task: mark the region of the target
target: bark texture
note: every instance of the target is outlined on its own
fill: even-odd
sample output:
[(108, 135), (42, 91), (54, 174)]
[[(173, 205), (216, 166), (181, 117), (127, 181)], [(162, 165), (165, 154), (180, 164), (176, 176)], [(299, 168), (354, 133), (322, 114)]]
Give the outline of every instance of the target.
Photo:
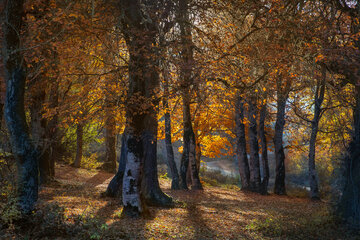
[(249, 129), (249, 134), (250, 156), (250, 189), (255, 192), (259, 192), (260, 194), (260, 185), (261, 181), (260, 172), (259, 148), (257, 130), (257, 111), (256, 107), (252, 101), (250, 100), (248, 104), (249, 105), (248, 109)]
[(125, 0), (120, 2), (119, 6), (121, 19), (121, 26), (129, 52), (129, 87), (126, 111), (128, 124), (127, 155), (127, 159), (123, 183), (122, 199), (124, 204), (123, 215), (128, 216), (141, 216), (147, 214), (146, 203), (155, 205), (159, 205), (172, 203), (172, 199), (163, 193), (160, 188), (157, 177), (156, 141), (157, 137), (157, 108), (158, 104), (157, 93), (159, 89), (159, 60), (156, 49), (158, 33), (158, 20), (155, 13), (159, 10), (159, 1), (153, 1)]
[(23, 19), (25, 16), (23, 6), (24, 0), (8, 0), (6, 4), (5, 15), (5, 20), (8, 24), (4, 24), (4, 40), (3, 44), (4, 50), (4, 59), (6, 82), (7, 86), (6, 90), (5, 117), (10, 137), (13, 153), (17, 161), (18, 171), (18, 204), (20, 211), (24, 214), (29, 214), (31, 213), (38, 198), (38, 169), (39, 155), (30, 138), (26, 121), (24, 106), (24, 98), (26, 77), (25, 68), (23, 65), (24, 61), (21, 51), (16, 51), (21, 47), (18, 33), (20, 33), (24, 24)]
[(353, 113), (354, 122), (353, 129), (353, 137), (351, 142), (348, 148), (348, 156), (344, 159), (345, 169), (344, 173), (345, 179), (344, 186), (337, 210), (340, 216), (351, 226), (356, 229), (360, 229), (360, 165), (360, 87), (358, 84), (355, 88), (355, 94), (356, 104)]
[(276, 172), (275, 180), (274, 193), (280, 195), (286, 195), (285, 180), (285, 156), (283, 144), (283, 136), (285, 121), (286, 102), (287, 102), (290, 86), (290, 80), (286, 80), (285, 86), (282, 86), (283, 79), (279, 78), (277, 82), (277, 108), (275, 128), (275, 134), (273, 139), (275, 148)]
[(249, 190), (250, 188), (250, 173), (248, 159), (246, 149), (246, 140), (244, 120), (244, 102), (242, 98), (238, 92), (237, 98), (236, 96), (235, 113), (235, 123), (236, 145), (235, 147), (236, 151), (236, 157), (238, 164), (239, 168), (239, 172), (241, 180), (241, 189), (244, 190)]
[(261, 193), (263, 194), (267, 194), (268, 192), (268, 185), (270, 176), (269, 171), (268, 155), (267, 142), (266, 136), (265, 123), (267, 112), (267, 106), (265, 103), (260, 110), (259, 129), (259, 135), (261, 147), (261, 155), (262, 171), (263, 175), (261, 183)]

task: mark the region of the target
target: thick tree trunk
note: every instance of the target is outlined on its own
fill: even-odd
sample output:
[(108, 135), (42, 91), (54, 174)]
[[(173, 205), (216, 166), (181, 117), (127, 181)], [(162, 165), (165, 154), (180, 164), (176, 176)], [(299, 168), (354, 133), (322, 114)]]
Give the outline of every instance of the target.
[(316, 139), (318, 131), (318, 127), (321, 116), (321, 106), (324, 99), (325, 90), (326, 76), (326, 70), (324, 65), (322, 72), (322, 79), (318, 81), (315, 94), (314, 101), (314, 115), (313, 119), (311, 123), (311, 133), (309, 147), (309, 158), (308, 162), (309, 172), (310, 196), (311, 199), (316, 200), (320, 199), (319, 195), (318, 180), (317, 172), (315, 166)]
[(17, 50), (21, 47), (18, 33), (22, 33), (23, 19), (25, 17), (23, 8), (24, 0), (8, 0), (6, 4), (4, 31), (4, 62), (6, 73), (6, 82), (7, 86), (6, 91), (5, 116), (9, 132), (13, 153), (17, 161), (18, 169), (18, 204), (20, 211), (24, 214), (31, 214), (38, 197), (38, 167), (39, 155), (30, 138), (26, 121), (24, 106), (24, 98), (26, 77), (23, 57), (22, 52)]
[(125, 129), (122, 136), (121, 145), (121, 153), (120, 153), (118, 170), (117, 172), (110, 182), (105, 193), (105, 196), (112, 197), (122, 198), (122, 185), (126, 164), (126, 159), (128, 150), (127, 147), (127, 130), (125, 127)]
[(360, 227), (360, 164), (360, 85), (355, 85), (355, 94), (356, 103), (355, 107), (353, 111), (353, 121), (354, 119), (352, 141), (348, 148), (348, 156), (346, 157), (344, 162), (345, 166), (345, 173), (344, 171), (345, 181), (344, 186), (339, 204), (337, 209), (341, 217), (343, 217), (348, 224), (355, 228), (359, 229)]
[(74, 163), (74, 167), (78, 168), (80, 167), (83, 154), (83, 124), (81, 123), (80, 122), (77, 126), (76, 132), (77, 140), (77, 148), (76, 155)]
[(179, 176), (176, 164), (175, 162), (173, 149), (172, 144), (171, 122), (171, 118), (170, 113), (168, 109), (169, 108), (167, 100), (168, 99), (164, 99), (163, 104), (164, 102), (164, 107), (166, 112), (165, 115), (165, 140), (167, 156), (167, 162), (170, 170), (172, 181), (171, 185), (171, 189), (176, 190), (180, 189)]
[(261, 156), (262, 168), (263, 176), (261, 184), (261, 193), (263, 194), (267, 194), (268, 192), (268, 185), (270, 176), (269, 171), (268, 154), (267, 143), (265, 127), (265, 122), (267, 113), (266, 104), (264, 104), (261, 109), (260, 111), (259, 128), (259, 135), (261, 147)]
[(277, 94), (277, 110), (275, 128), (275, 134), (273, 139), (275, 148), (276, 172), (274, 191), (275, 194), (282, 195), (286, 195), (285, 180), (285, 155), (283, 145), (283, 134), (285, 122), (285, 117), (286, 103), (288, 96), (288, 91), (290, 82), (287, 79), (285, 90), (281, 90), (281, 82), (278, 83)]
[(236, 158), (238, 162), (240, 178), (241, 178), (241, 189), (244, 190), (249, 190), (250, 186), (250, 173), (247, 155), (246, 148), (246, 140), (244, 120), (244, 103), (242, 98), (239, 93), (236, 98), (235, 111), (235, 123), (236, 145)]
[(158, 11), (158, 2), (150, 1), (143, 2), (137, 1), (125, 0), (120, 2), (121, 22), (122, 31), (125, 37), (130, 56), (129, 65), (129, 80), (130, 80), (126, 113), (128, 122), (129, 135), (128, 136), (128, 149), (126, 167), (123, 182), (123, 205), (124, 203), (123, 215), (128, 216), (140, 216), (146, 214), (146, 202), (158, 205), (168, 205), (172, 203), (172, 199), (164, 194), (160, 189), (157, 177), (157, 160), (156, 156), (157, 132), (157, 109), (158, 103), (157, 94), (159, 90), (159, 57), (156, 49), (158, 33), (158, 27), (156, 19), (151, 19), (151, 16), (155, 16), (149, 11)]
[(104, 162), (103, 169), (109, 172), (116, 172), (116, 135), (115, 133), (116, 125), (114, 116), (110, 113), (109, 113), (106, 119), (105, 124), (105, 139), (106, 153)]
[(260, 172), (259, 149), (257, 133), (257, 112), (256, 107), (251, 100), (250, 100), (248, 104), (249, 105), (248, 109), (249, 129), (248, 133), (249, 133), (250, 156), (250, 163), (249, 161), (250, 169), (250, 190), (255, 192), (259, 192), (260, 194), (260, 185), (261, 181)]

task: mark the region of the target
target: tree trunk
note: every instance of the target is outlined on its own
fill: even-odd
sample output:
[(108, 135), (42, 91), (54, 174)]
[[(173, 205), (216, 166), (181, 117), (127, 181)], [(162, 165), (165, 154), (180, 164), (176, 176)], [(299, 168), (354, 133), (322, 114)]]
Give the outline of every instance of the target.
[(259, 135), (261, 147), (261, 157), (263, 177), (261, 184), (261, 193), (263, 194), (267, 194), (268, 192), (268, 185), (270, 176), (269, 171), (268, 155), (266, 134), (265, 127), (265, 122), (267, 113), (266, 104), (264, 104), (261, 109), (260, 111), (259, 130)]
[(140, 128), (140, 126), (136, 126), (138, 123), (129, 123), (128, 133), (127, 140), (127, 145), (128, 149), (126, 156), (126, 160), (125, 173), (123, 179), (122, 196), (122, 200), (124, 207), (122, 213), (123, 216), (134, 217), (139, 217), (147, 212), (146, 205), (141, 192), (141, 180), (143, 175), (142, 170), (143, 146), (141, 137), (135, 132), (133, 126)]
[(360, 85), (355, 85), (355, 94), (356, 103), (355, 107), (353, 111), (353, 117), (354, 121), (352, 141), (348, 148), (348, 156), (346, 156), (344, 163), (345, 170), (344, 174), (345, 178), (344, 186), (339, 204), (338, 205), (338, 212), (343, 219), (349, 224), (353, 227), (359, 229), (360, 227), (360, 163)]
[(285, 180), (285, 155), (283, 145), (283, 134), (285, 122), (285, 117), (286, 103), (288, 96), (290, 85), (290, 80), (287, 80), (286, 85), (284, 90), (282, 89), (281, 84), (282, 79), (281, 78), (277, 84), (277, 110), (275, 128), (275, 133), (273, 141), (274, 141), (275, 150), (276, 168), (276, 173), (275, 182), (274, 193), (280, 195), (286, 195)]
[(37, 85), (33, 87), (40, 89), (39, 90), (34, 89), (30, 106), (31, 126), (31, 133), (34, 144), (38, 151), (40, 155), (39, 167), (40, 173), (40, 184), (46, 184), (51, 180), (52, 176), (52, 172), (50, 160), (49, 144), (48, 143), (46, 134), (47, 124), (47, 120), (42, 117), (43, 113), (43, 106), (45, 99), (46, 93), (42, 86)]
[(141, 2), (137, 1), (125, 0), (120, 2), (119, 8), (121, 12), (121, 26), (129, 52), (129, 85), (128, 98), (126, 112), (129, 132), (127, 144), (128, 148), (126, 167), (123, 182), (123, 205), (124, 203), (123, 215), (128, 216), (139, 216), (147, 214), (146, 206), (146, 202), (158, 205), (172, 203), (172, 199), (164, 194), (160, 189), (157, 174), (157, 160), (156, 156), (157, 132), (157, 109), (158, 103), (157, 94), (159, 90), (159, 58), (156, 47), (157, 43), (158, 31), (157, 19), (150, 18), (156, 16), (147, 11), (158, 11), (158, 2), (150, 1)]
[(169, 196), (162, 192), (159, 185), (157, 167), (157, 131), (158, 127), (157, 112), (154, 108), (147, 110), (150, 112), (144, 117), (145, 123), (145, 130), (142, 135), (144, 156), (144, 169), (143, 188), (144, 196), (147, 204), (151, 206), (172, 206), (173, 203), (171, 198)]
[(116, 125), (114, 116), (110, 113), (109, 112), (105, 122), (105, 139), (106, 153), (104, 162), (103, 169), (109, 172), (116, 172), (116, 136), (115, 131)]
[(326, 76), (326, 70), (324, 65), (322, 72), (322, 79), (318, 80), (315, 92), (314, 107), (314, 116), (311, 122), (311, 133), (309, 147), (309, 160), (308, 164), (309, 170), (310, 197), (311, 199), (316, 200), (320, 199), (319, 195), (318, 180), (317, 172), (315, 166), (316, 139), (318, 131), (318, 127), (321, 116), (321, 106), (324, 99), (325, 90)]
[(183, 151), (181, 165), (181, 183), (183, 189), (187, 189), (187, 167), (190, 167), (191, 175), (192, 189), (201, 190), (203, 185), (201, 184), (197, 168), (196, 159), (196, 148), (195, 137), (192, 126), (191, 121), (191, 115), (189, 97), (187, 93), (183, 98), (183, 127), (184, 131), (183, 138)]
[[(164, 99), (163, 104), (164, 102), (165, 114), (165, 140), (167, 156), (167, 161), (171, 174), (172, 181), (171, 185), (171, 189), (176, 190), (180, 189), (179, 177), (177, 167), (175, 162), (173, 149), (172, 144), (171, 122), (171, 118), (170, 113), (168, 109), (169, 108), (168, 104), (167, 99)], [(164, 97), (167, 97), (166, 93)], [(167, 88), (167, 86), (164, 87)]]
[(117, 172), (110, 182), (105, 193), (105, 196), (111, 197), (122, 198), (122, 185), (125, 170), (126, 166), (126, 159), (128, 150), (127, 147), (127, 130), (125, 127), (125, 129), (122, 136), (121, 145), (121, 153), (120, 153), (118, 170)]
[(250, 190), (256, 192), (260, 193), (260, 185), (261, 181), (260, 174), (259, 148), (258, 142), (257, 131), (257, 113), (256, 106), (254, 106), (253, 102), (250, 100), (248, 104), (249, 105), (248, 110), (249, 128), (249, 132), (250, 158), (250, 163), (249, 161), (250, 169)]
[(22, 51), (17, 51), (21, 47), (18, 33), (22, 33), (22, 28), (24, 24), (23, 20), (25, 16), (23, 6), (24, 0), (8, 0), (6, 4), (5, 21), (8, 24), (4, 24), (4, 62), (6, 73), (6, 82), (7, 86), (6, 91), (5, 114), (6, 122), (8, 127), (13, 153), (17, 161), (18, 171), (18, 204), (20, 211), (24, 214), (29, 214), (31, 213), (38, 198), (38, 167), (39, 155), (30, 138), (26, 121), (24, 106), (24, 98), (26, 77), (24, 64), (24, 59), (22, 55)]
[(190, 91), (190, 87), (193, 83), (193, 66), (194, 62), (193, 53), (193, 45), (191, 32), (191, 28), (189, 23), (188, 2), (187, 0), (179, 1), (179, 13), (182, 50), (181, 53), (181, 64), (180, 75), (181, 83), (184, 89), (182, 94), (183, 102), (183, 127), (184, 131), (183, 138), (183, 153), (181, 163), (181, 185), (183, 189), (187, 189), (186, 182), (186, 173), (188, 165), (189, 164), (191, 171), (192, 185), (192, 189), (203, 190), (200, 180), (196, 160), (196, 144), (194, 132), (192, 127), (190, 105), (191, 96)]
[(237, 98), (236, 96), (235, 113), (235, 123), (236, 145), (236, 158), (238, 162), (240, 178), (241, 178), (241, 189), (244, 190), (249, 190), (250, 186), (250, 173), (247, 155), (246, 148), (246, 140), (244, 120), (244, 103), (242, 98), (238, 92)]
[(163, 78), (164, 84), (164, 88), (163, 105), (165, 113), (164, 117), (165, 119), (165, 140), (167, 159), (167, 164), (169, 168), (172, 180), (171, 187), (172, 190), (180, 190), (180, 181), (178, 171), (175, 160), (173, 148), (172, 143), (171, 118), (168, 101), (169, 95), (169, 80), (170, 78), (168, 61), (166, 58), (166, 53), (165, 53), (167, 49), (165, 37), (166, 32), (168, 32), (168, 29), (164, 29), (161, 33), (159, 38), (160, 46), (164, 52), (162, 62), (161, 60)]
[(74, 163), (74, 167), (79, 168), (81, 164), (81, 160), (83, 155), (83, 124), (81, 123), (80, 122), (77, 126), (76, 132), (77, 138), (77, 148), (76, 155)]
[[(55, 176), (55, 163), (56, 159), (59, 159), (60, 155), (60, 149), (59, 151), (60, 141), (58, 123), (58, 113), (56, 112), (54, 116), (50, 119), (48, 121), (46, 131), (46, 137), (49, 144), (48, 150), (49, 150), (50, 175), (53, 179)], [(49, 102), (50, 102), (49, 106), (52, 110), (53, 109), (58, 107), (58, 82), (56, 78), (51, 84), (51, 86)]]

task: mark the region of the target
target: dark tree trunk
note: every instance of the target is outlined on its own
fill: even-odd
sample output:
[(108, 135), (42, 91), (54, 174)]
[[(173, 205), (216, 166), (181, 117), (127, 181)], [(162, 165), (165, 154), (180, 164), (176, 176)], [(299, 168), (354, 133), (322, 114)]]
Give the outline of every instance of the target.
[(260, 174), (259, 148), (257, 133), (257, 112), (256, 107), (252, 101), (250, 100), (248, 104), (248, 106), (249, 132), (248, 131), (249, 136), (250, 156), (250, 163), (249, 161), (250, 169), (250, 190), (255, 192), (259, 192), (260, 194), (260, 185), (261, 181)]
[(200, 144), (197, 140), (196, 145), (196, 158), (197, 170), (200, 174), (201, 161), (201, 157), (202, 155), (201, 146)]
[(203, 189), (200, 180), (196, 160), (196, 144), (194, 132), (192, 127), (190, 105), (191, 96), (190, 91), (190, 87), (193, 83), (193, 66), (194, 62), (193, 53), (193, 45), (191, 32), (191, 28), (189, 23), (188, 2), (187, 0), (179, 1), (179, 13), (182, 50), (181, 55), (181, 64), (180, 75), (181, 83), (184, 87), (182, 95), (183, 101), (183, 127), (184, 131), (183, 138), (183, 153), (181, 161), (181, 186), (183, 189), (187, 189), (186, 173), (188, 165), (191, 167), (192, 189), (196, 189), (200, 190)]
[(116, 136), (115, 131), (116, 125), (114, 116), (110, 113), (109, 112), (105, 122), (105, 139), (106, 153), (103, 168), (106, 171), (115, 173), (116, 171)]
[(22, 51), (17, 51), (21, 47), (18, 33), (22, 32), (24, 13), (23, 4), (24, 0), (8, 0), (6, 4), (5, 21), (8, 24), (4, 24), (4, 62), (6, 73), (6, 82), (7, 86), (6, 91), (5, 114), (6, 122), (8, 127), (13, 153), (17, 161), (18, 169), (18, 204), (20, 211), (24, 214), (31, 214), (38, 197), (38, 167), (39, 155), (30, 138), (26, 121), (24, 106), (24, 99), (26, 76)]
[(247, 155), (246, 148), (246, 140), (244, 120), (244, 103), (242, 98), (239, 93), (236, 98), (235, 111), (235, 123), (236, 145), (236, 157), (238, 162), (239, 170), (241, 181), (241, 189), (244, 190), (249, 190), (250, 186), (250, 173)]
[[(171, 185), (171, 189), (176, 190), (180, 189), (179, 176), (176, 164), (175, 162), (173, 149), (172, 144), (171, 122), (171, 118), (170, 113), (168, 108), (169, 108), (168, 104), (167, 99), (164, 99), (163, 104), (164, 102), (164, 107), (166, 112), (165, 115), (165, 140), (167, 156), (167, 162), (170, 170), (172, 181)], [(164, 97), (167, 97), (166, 93)], [(164, 87), (167, 88), (167, 86)]]
[(348, 148), (348, 156), (346, 157), (344, 162), (345, 166), (345, 173), (344, 171), (345, 181), (344, 186), (339, 204), (337, 209), (341, 217), (343, 217), (348, 224), (355, 228), (359, 229), (360, 227), (360, 164), (360, 85), (355, 85), (355, 97), (356, 103), (355, 107), (353, 111), (353, 117), (354, 121), (352, 141)]
[(269, 171), (268, 154), (267, 143), (265, 127), (265, 123), (267, 112), (267, 106), (265, 103), (260, 110), (259, 129), (259, 135), (261, 147), (261, 156), (262, 168), (263, 176), (261, 184), (261, 193), (263, 194), (267, 194), (268, 192), (268, 185), (270, 176)]
[(309, 147), (309, 158), (308, 162), (309, 172), (310, 196), (311, 199), (316, 200), (320, 199), (319, 195), (318, 180), (317, 172), (315, 166), (315, 155), (316, 139), (318, 131), (318, 127), (321, 116), (321, 106), (324, 99), (325, 90), (326, 76), (326, 70), (324, 65), (322, 72), (322, 79), (318, 80), (315, 92), (314, 103), (314, 116), (311, 122), (311, 133)]
[(123, 182), (123, 190), (122, 194), (124, 207), (123, 211), (123, 215), (128, 216), (140, 216), (146, 214), (146, 202), (156, 205), (160, 205), (172, 203), (172, 199), (164, 194), (160, 189), (157, 174), (157, 160), (156, 156), (157, 132), (157, 108), (158, 104), (157, 93), (159, 89), (159, 58), (156, 47), (157, 43), (158, 31), (157, 19), (150, 19), (156, 15), (151, 13), (158, 10), (158, 1), (149, 1), (143, 2), (137, 1), (125, 0), (120, 2), (121, 20), (121, 25), (128, 49), (130, 58), (129, 63), (129, 88), (127, 106), (126, 112), (129, 132), (127, 144), (128, 149), (126, 167)]
[(279, 79), (277, 83), (277, 110), (275, 128), (275, 134), (273, 139), (275, 148), (276, 172), (274, 193), (280, 195), (286, 195), (285, 180), (285, 155), (283, 145), (283, 136), (285, 121), (285, 116), (286, 104), (288, 96), (290, 85), (290, 80), (286, 80), (286, 86), (282, 90), (282, 79)]
[(50, 160), (50, 156), (49, 145), (47, 139), (46, 133), (47, 125), (47, 120), (42, 117), (43, 113), (43, 106), (45, 99), (46, 94), (43, 86), (39, 86), (37, 85), (33, 87), (41, 90), (34, 89), (32, 98), (30, 106), (31, 126), (31, 133), (34, 144), (38, 151), (40, 155), (39, 167), (40, 173), (40, 183), (45, 184), (49, 182), (53, 176), (52, 175), (52, 166)]
[(187, 93), (183, 98), (183, 126), (184, 131), (183, 140), (183, 151), (181, 163), (181, 180), (182, 188), (187, 190), (187, 167), (191, 168), (190, 169), (192, 186), (190, 187), (193, 189), (199, 190), (203, 189), (200, 180), (197, 166), (196, 161), (196, 150), (195, 135), (192, 127), (191, 118), (190, 104), (189, 100), (189, 96)]
[(121, 198), (122, 192), (122, 185), (126, 164), (126, 159), (128, 150), (127, 147), (127, 130), (125, 127), (125, 129), (122, 136), (121, 145), (121, 153), (120, 153), (118, 170), (117, 172), (110, 182), (105, 193), (105, 196)]
[(80, 122), (77, 126), (76, 132), (77, 140), (77, 148), (76, 155), (74, 163), (74, 167), (78, 168), (80, 167), (83, 154), (83, 124), (81, 123)]
[(158, 126), (157, 113), (157, 109), (151, 108), (153, 109), (149, 109), (149, 113), (145, 116), (145, 124), (146, 128), (142, 135), (144, 156), (144, 167), (143, 190), (145, 199), (147, 204), (151, 206), (171, 206), (173, 203), (171, 198), (161, 191), (159, 184), (157, 169), (157, 132)]

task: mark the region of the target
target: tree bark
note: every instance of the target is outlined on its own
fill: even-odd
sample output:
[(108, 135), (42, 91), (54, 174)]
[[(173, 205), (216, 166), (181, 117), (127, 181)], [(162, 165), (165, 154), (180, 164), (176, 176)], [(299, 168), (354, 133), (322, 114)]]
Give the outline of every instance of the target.
[(25, 16), (23, 6), (24, 0), (8, 0), (6, 4), (5, 14), (4, 35), (4, 40), (3, 44), (4, 50), (4, 62), (6, 73), (6, 82), (7, 86), (6, 91), (5, 114), (6, 122), (8, 127), (13, 153), (17, 161), (18, 171), (18, 204), (20, 211), (24, 214), (29, 214), (31, 213), (38, 198), (38, 167), (39, 155), (30, 138), (26, 121), (24, 106), (24, 99), (26, 76), (24, 64), (24, 59), (21, 51), (18, 51), (21, 46), (20, 36), (17, 34), (21, 32), (24, 24), (23, 20)]
[(247, 155), (246, 148), (246, 140), (244, 120), (244, 103), (242, 98), (238, 92), (236, 99), (235, 110), (235, 123), (236, 145), (236, 158), (238, 162), (240, 178), (241, 178), (241, 189), (244, 190), (249, 190), (250, 186), (250, 173)]
[(77, 125), (76, 133), (77, 139), (77, 148), (76, 155), (74, 163), (74, 167), (78, 168), (80, 167), (83, 154), (83, 125), (84, 124), (80, 123), (78, 124)]
[(274, 189), (274, 193), (280, 195), (286, 195), (285, 180), (285, 155), (283, 145), (283, 134), (285, 122), (285, 116), (286, 104), (288, 97), (290, 86), (290, 81), (291, 80), (287, 79), (284, 89), (282, 89), (282, 79), (278, 79), (277, 86), (277, 110), (275, 128), (275, 134), (273, 139), (275, 148), (276, 170), (275, 184)]
[(144, 174), (145, 176), (142, 183), (143, 185), (144, 196), (147, 204), (151, 206), (161, 206), (165, 207), (172, 206), (173, 202), (171, 197), (162, 192), (159, 185), (157, 167), (157, 132), (158, 126), (157, 113), (157, 109), (151, 108), (153, 109), (149, 109), (149, 113), (144, 117), (145, 123), (146, 128), (142, 135), (144, 156)]
[(191, 97), (190, 88), (193, 83), (193, 66), (194, 62), (193, 53), (193, 45), (191, 32), (191, 28), (189, 23), (188, 2), (187, 0), (183, 0), (179, 2), (179, 21), (181, 36), (181, 42), (182, 46), (181, 57), (180, 77), (183, 88), (182, 99), (183, 97), (183, 128), (184, 132), (183, 137), (183, 153), (181, 161), (181, 186), (183, 189), (187, 189), (186, 171), (189, 163), (191, 172), (192, 184), (192, 189), (203, 190), (200, 180), (196, 160), (196, 146), (195, 135), (192, 126), (190, 104)]
[(103, 169), (107, 171), (110, 172), (116, 172), (116, 133), (115, 135), (116, 124), (115, 119), (112, 113), (108, 113), (105, 122), (105, 140), (106, 152), (105, 157)]
[(267, 112), (267, 106), (265, 103), (260, 110), (259, 131), (259, 135), (261, 147), (261, 156), (262, 168), (263, 176), (261, 184), (262, 194), (267, 194), (268, 192), (268, 185), (270, 176), (269, 171), (268, 154), (267, 143), (265, 127), (265, 123)]
[(127, 143), (128, 149), (126, 167), (123, 182), (123, 190), (122, 194), (124, 207), (123, 211), (123, 215), (128, 216), (141, 216), (147, 214), (146, 202), (156, 205), (168, 204), (172, 203), (172, 199), (163, 193), (160, 188), (157, 176), (157, 160), (156, 156), (157, 132), (157, 108), (158, 104), (157, 93), (159, 89), (159, 57), (156, 49), (158, 33), (158, 24), (157, 19), (151, 18), (158, 9), (158, 1), (148, 1), (144, 2), (129, 0), (125, 0), (120, 2), (119, 6), (121, 19), (121, 26), (129, 52), (129, 83), (128, 99), (126, 109), (129, 133)]
[(311, 133), (309, 147), (309, 158), (308, 162), (309, 174), (310, 194), (310, 198), (314, 200), (318, 200), (320, 199), (319, 195), (318, 180), (317, 172), (315, 167), (316, 139), (318, 131), (318, 127), (321, 116), (321, 110), (322, 112), (321, 106), (324, 99), (326, 78), (326, 70), (324, 65), (322, 68), (322, 79), (317, 81), (317, 85), (315, 90), (314, 105), (314, 116), (311, 122)]
[[(167, 162), (170, 170), (172, 181), (171, 185), (171, 189), (176, 190), (180, 189), (179, 176), (176, 164), (175, 162), (173, 149), (172, 144), (171, 122), (171, 118), (170, 113), (168, 107), (169, 109), (168, 103), (166, 98), (163, 102), (164, 103), (165, 113), (165, 140), (167, 156)], [(168, 96), (165, 93), (165, 98)], [(167, 86), (164, 87), (167, 88)]]
[(260, 174), (259, 148), (257, 133), (257, 112), (256, 107), (252, 101), (250, 100), (248, 103), (249, 107), (248, 108), (249, 130), (248, 132), (249, 134), (250, 156), (250, 190), (256, 192), (260, 193), (260, 185), (261, 181)]
[(183, 152), (181, 162), (181, 187), (184, 189), (188, 189), (187, 184), (187, 168), (189, 167), (190, 169), (192, 186), (190, 187), (193, 189), (199, 190), (203, 189), (200, 180), (197, 168), (196, 159), (196, 148), (195, 137), (191, 121), (191, 115), (189, 97), (187, 93), (183, 98), (183, 127), (184, 131), (183, 138)]
[(344, 186), (337, 210), (340, 216), (352, 227), (358, 229), (360, 228), (360, 164), (360, 85), (355, 85), (355, 97), (356, 103), (355, 107), (353, 111), (353, 121), (354, 119), (352, 141), (348, 148), (348, 154), (344, 161), (344, 173), (345, 179)]
[(121, 153), (120, 153), (118, 170), (117, 172), (110, 182), (105, 193), (105, 196), (111, 197), (122, 198), (122, 189), (123, 183), (122, 185), (125, 170), (126, 166), (126, 159), (128, 150), (127, 147), (127, 130), (125, 127), (125, 129), (122, 136), (121, 145)]

